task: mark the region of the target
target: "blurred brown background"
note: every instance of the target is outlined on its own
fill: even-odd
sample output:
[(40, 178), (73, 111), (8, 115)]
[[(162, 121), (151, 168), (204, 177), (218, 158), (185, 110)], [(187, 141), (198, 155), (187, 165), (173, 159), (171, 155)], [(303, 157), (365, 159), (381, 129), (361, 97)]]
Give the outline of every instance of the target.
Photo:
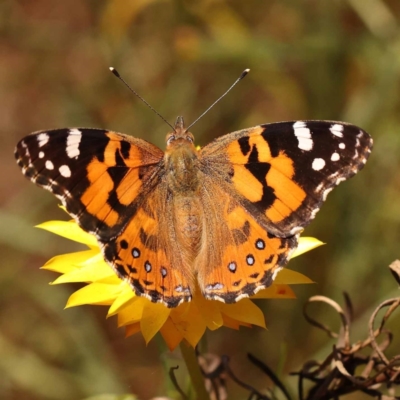
[[(324, 357), (335, 343), (307, 324), (301, 314), (303, 302), (312, 295), (323, 294), (342, 302), (341, 292), (346, 290), (353, 299), (356, 319), (352, 340), (363, 339), (367, 334), (366, 322), (373, 308), (382, 300), (398, 295), (398, 289), (387, 269), (388, 264), (400, 256), (400, 2), (396, 0), (270, 0), (200, 0), (74, 0), (64, 1), (38, 0), (1, 0), (0, 5), (0, 237), (1, 255), (0, 288), (0, 399), (79, 399), (104, 393), (136, 393), (142, 400), (166, 393), (170, 386), (164, 368), (180, 363), (183, 377), (179, 352), (167, 353), (157, 338), (146, 347), (140, 334), (124, 340), (124, 331), (116, 328), (116, 319), (105, 320), (106, 307), (81, 307), (63, 311), (67, 298), (78, 286), (48, 286), (56, 275), (38, 269), (50, 256), (79, 249), (71, 243), (34, 228), (35, 224), (54, 218), (66, 219), (52, 195), (35, 187), (22, 176), (13, 159), (13, 148), (17, 141), (32, 131), (51, 128), (80, 126), (108, 128), (146, 139), (163, 148), (167, 126), (123, 87), (107, 69), (112, 66), (171, 123), (182, 114), (188, 124), (197, 117), (248, 67), (252, 72), (219, 104), (192, 129), (198, 144), (203, 145), (219, 135), (261, 123), (298, 119), (326, 119), (349, 121), (367, 130), (375, 139), (375, 147), (365, 170), (333, 192), (315, 220), (305, 233), (320, 238), (327, 245), (291, 262), (289, 266), (310, 276), (317, 284), (296, 287), (297, 301), (261, 301), (269, 329), (220, 330), (206, 334), (210, 352), (231, 355), (232, 367), (242, 379), (261, 388), (269, 384), (245, 358), (248, 351), (255, 353), (281, 375), (294, 392), (296, 380), (286, 376), (308, 359)], [(338, 322), (336, 316), (322, 307), (314, 307), (315, 314), (334, 327)], [(232, 399), (242, 399), (245, 393), (231, 383)], [(400, 349), (398, 338), (391, 354)]]

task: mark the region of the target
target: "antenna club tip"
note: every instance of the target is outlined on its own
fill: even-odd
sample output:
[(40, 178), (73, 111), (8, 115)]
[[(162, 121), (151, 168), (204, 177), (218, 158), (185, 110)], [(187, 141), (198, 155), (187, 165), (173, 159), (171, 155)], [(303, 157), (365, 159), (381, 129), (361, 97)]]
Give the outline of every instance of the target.
[(243, 79), (250, 71), (250, 69), (246, 68), (248, 69), (245, 69), (242, 73), (240, 77), (240, 79)]
[(109, 67), (109, 69), (113, 74), (119, 78), (120, 76), (120, 75), (117, 70), (113, 67)]

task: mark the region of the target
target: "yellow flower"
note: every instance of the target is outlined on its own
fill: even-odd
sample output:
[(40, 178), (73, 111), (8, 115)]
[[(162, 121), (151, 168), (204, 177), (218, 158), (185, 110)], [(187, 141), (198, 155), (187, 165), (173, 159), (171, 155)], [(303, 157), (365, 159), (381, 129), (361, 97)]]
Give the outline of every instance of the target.
[[(117, 315), (118, 319), (118, 325), (125, 327), (127, 336), (141, 331), (147, 344), (159, 331), (171, 351), (184, 339), (192, 346), (196, 346), (206, 329), (215, 330), (223, 326), (238, 330), (240, 326), (255, 326), (265, 327), (264, 315), (251, 299), (245, 298), (234, 304), (225, 304), (219, 301), (208, 301), (197, 290), (191, 302), (182, 304), (175, 308), (170, 309), (161, 304), (152, 303), (148, 299), (137, 296), (127, 283), (119, 279), (111, 268), (104, 261), (96, 240), (94, 236), (85, 232), (73, 221), (49, 221), (38, 226), (38, 227), (88, 246), (88, 250), (56, 256), (47, 262), (42, 268), (62, 274), (51, 284), (57, 284), (71, 282), (82, 282), (88, 284), (74, 293), (68, 299), (66, 308), (86, 304), (110, 306), (108, 316)], [(288, 269), (283, 269), (270, 287), (259, 292), (251, 298), (263, 299), (270, 298), (295, 298), (294, 293), (289, 284), (312, 283), (310, 279), (299, 273)], [(294, 257), (321, 245), (321, 242), (313, 238), (301, 238), (299, 246), (295, 253)]]

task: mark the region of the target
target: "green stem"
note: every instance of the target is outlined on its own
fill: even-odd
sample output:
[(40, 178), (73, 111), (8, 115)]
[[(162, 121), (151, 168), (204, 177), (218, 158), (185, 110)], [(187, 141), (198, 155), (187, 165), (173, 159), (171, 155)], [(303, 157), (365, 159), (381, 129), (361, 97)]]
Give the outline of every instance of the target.
[(209, 400), (209, 396), (205, 388), (204, 378), (200, 369), (194, 349), (186, 343), (182, 341), (180, 345), (180, 349), (188, 371), (190, 376), (192, 386), (196, 394), (196, 400)]

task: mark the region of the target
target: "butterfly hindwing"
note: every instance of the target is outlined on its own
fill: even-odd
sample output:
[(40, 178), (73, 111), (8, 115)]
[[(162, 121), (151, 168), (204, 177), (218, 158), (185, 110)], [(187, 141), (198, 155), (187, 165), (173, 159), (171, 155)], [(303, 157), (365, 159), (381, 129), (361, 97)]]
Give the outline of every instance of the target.
[(193, 277), (190, 266), (185, 264), (183, 257), (183, 252), (176, 240), (176, 228), (172, 222), (173, 216), (173, 201), (168, 200), (169, 195), (167, 185), (162, 181), (157, 189), (148, 194), (128, 223), (123, 232), (114, 239), (103, 242), (100, 240), (106, 261), (112, 266), (120, 278), (129, 283), (137, 295), (143, 296), (154, 302), (160, 302), (169, 307), (175, 307), (183, 301), (189, 301), (192, 296), (191, 289)]
[(81, 128), (72, 128), (37, 132), (22, 139), (17, 145), (15, 155), (24, 174), (35, 183), (56, 195), (82, 228), (103, 239), (116, 236), (125, 225), (147, 193), (153, 189), (158, 182), (159, 163), (163, 156), (163, 152), (155, 146), (143, 140), (105, 130)]
[(293, 121), (262, 125), (236, 132), (220, 137), (202, 149), (201, 156), (204, 171), (223, 182), (225, 189), (242, 204), (251, 215), (269, 232), (280, 237), (284, 237), (300, 232), (315, 216), (326, 196), (336, 185), (354, 175), (364, 166), (372, 148), (372, 139), (366, 132), (355, 126), (339, 122), (323, 121)]
[[(218, 239), (217, 247), (220, 253), (217, 259), (212, 241), (205, 244), (203, 253), (201, 253), (198, 265), (198, 281), (204, 296), (209, 299), (216, 299), (228, 303), (233, 303), (244, 297), (248, 297), (271, 285), (278, 271), (287, 264), (293, 250), (297, 247), (298, 235), (293, 235), (287, 238), (279, 238), (269, 233), (259, 225), (255, 219), (247, 212), (243, 206), (236, 201), (209, 177), (204, 177), (204, 181), (213, 197), (202, 194), (202, 201), (207, 214), (206, 224), (207, 238)], [(215, 198), (219, 199), (218, 204), (211, 204)]]

